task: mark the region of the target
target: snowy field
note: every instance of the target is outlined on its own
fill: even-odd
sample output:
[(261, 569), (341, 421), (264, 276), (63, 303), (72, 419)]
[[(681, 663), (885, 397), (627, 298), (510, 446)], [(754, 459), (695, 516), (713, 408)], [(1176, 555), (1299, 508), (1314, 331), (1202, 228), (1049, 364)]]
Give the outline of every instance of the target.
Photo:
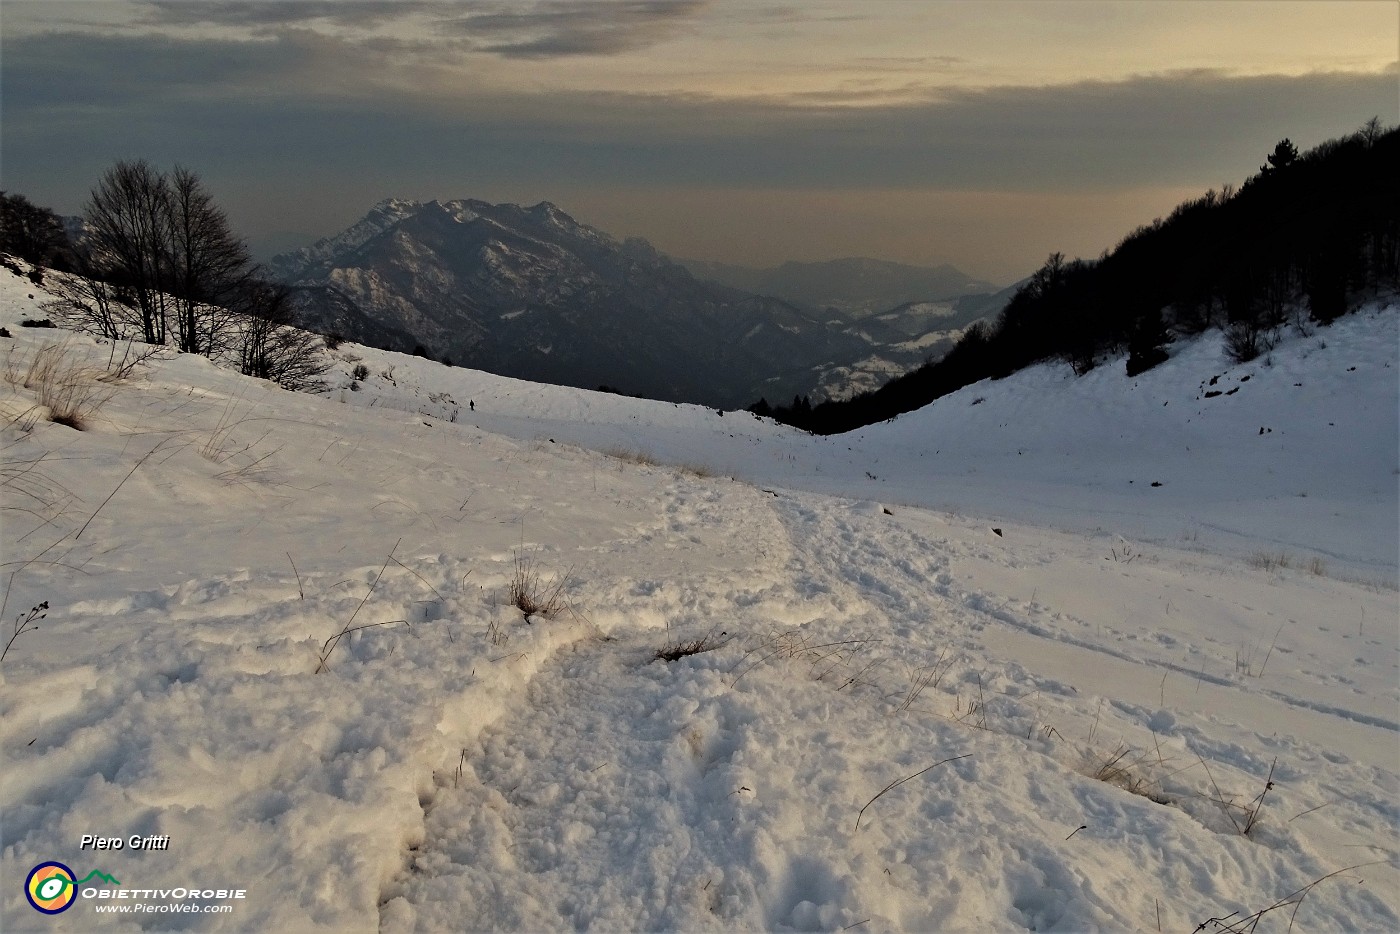
[[(1397, 600), (1400, 308), (1376, 306), (1306, 336), (1291, 332), (1267, 359), (1231, 366), (1214, 338), (1174, 346), (1171, 362), (1131, 380), (1118, 360), (1076, 380), (1064, 366), (1042, 366), (851, 435), (818, 439), (742, 414), (529, 384), (347, 344), (336, 350), (327, 393), (296, 394), (169, 352), (105, 383), (111, 345), (17, 322), (42, 316), (43, 291), (0, 270), (3, 531), (4, 639), (42, 602), (47, 615), (14, 639), (0, 665), (1, 930), (430, 931), (499, 930), (1216, 931), (1259, 923), (1258, 931), (1400, 930), (1400, 604)], [(29, 365), (46, 347), (96, 405), (80, 430), (45, 420)], [(40, 915), (24, 897), (29, 870), (51, 859), (90, 879), (64, 913)], [(522, 573), (541, 600), (558, 584), (557, 610), (526, 615), (510, 598)], [(169, 838), (163, 850), (82, 848), (82, 837)], [(705, 648), (666, 662), (658, 649)]]

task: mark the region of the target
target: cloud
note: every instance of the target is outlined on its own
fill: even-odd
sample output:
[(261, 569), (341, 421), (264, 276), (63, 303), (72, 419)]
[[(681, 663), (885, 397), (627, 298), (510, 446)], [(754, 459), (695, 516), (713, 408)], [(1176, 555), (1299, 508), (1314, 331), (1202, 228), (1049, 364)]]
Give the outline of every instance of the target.
[(265, 0), (230, 0), (215, 3), (205, 0), (143, 0), (150, 11), (143, 21), (147, 25), (173, 26), (180, 25), (208, 25), (250, 27), (260, 29), (322, 21), (342, 26), (373, 27), (417, 13), (443, 12), (451, 8), (447, 3), (415, 0), (286, 0), (282, 3)]
[(108, 113), (135, 120), (156, 112), (174, 117), (195, 108), (217, 104), (255, 111), (278, 101), (369, 96), (389, 55), (361, 45), (298, 29), (285, 29), (274, 37), (247, 41), (220, 39), (177, 39), (148, 35), (97, 36), (89, 33), (55, 33), (18, 38), (0, 37), (0, 73), (4, 80), (7, 114), (6, 131), (74, 112), (99, 120)]
[[(422, 52), (433, 48), (468, 49), (512, 59), (539, 59), (578, 56), (607, 56), (643, 49), (672, 36), (687, 21), (695, 17), (710, 0), (539, 0), (529, 3), (484, 0), (448, 2), (441, 0), (296, 0), (290, 3), (253, 0), (213, 3), (202, 0), (142, 0), (149, 12), (139, 22), (150, 27), (207, 26), (251, 29), (257, 35), (275, 35), (288, 28), (320, 29), (328, 25), (361, 31), (362, 39), (379, 48), (397, 48)], [(387, 24), (405, 21), (417, 17), (428, 30), (422, 39), (412, 41), (369, 33)]]
[(544, 58), (611, 55), (646, 48), (675, 34), (679, 27), (692, 18), (707, 4), (707, 0), (605, 0), (548, 0), (522, 8), (518, 2), (442, 22), (440, 27), (453, 33), (480, 41), (479, 49), (509, 58)]
[[(858, 74), (833, 91), (739, 98), (707, 94), (549, 89), (477, 80), (482, 58), (423, 55), (394, 36), (347, 39), (286, 25), (256, 39), (182, 39), (137, 33), (0, 35), (0, 80), (5, 90), (5, 130), (0, 143), (6, 186), (64, 211), (77, 211), (98, 174), (116, 158), (147, 158), (162, 166), (179, 161), (201, 172), (252, 234), (259, 222), (330, 234), (384, 196), (563, 201), (570, 192), (629, 191), (664, 215), (674, 192), (726, 191), (728, 205), (741, 205), (746, 189), (781, 209), (784, 192), (809, 204), (818, 192), (845, 211), (871, 197), (911, 243), (929, 239), (914, 227), (916, 211), (898, 211), (899, 191), (908, 191), (910, 204), (939, 205), (961, 192), (1012, 198), (1028, 206), (1025, 227), (1045, 230), (1051, 218), (1030, 216), (1046, 204), (1062, 229), (1071, 229), (1074, 203), (1096, 205), (1093, 230), (1126, 230), (1144, 221), (1141, 198), (1116, 200), (1116, 193), (1195, 190), (1244, 181), (1282, 136), (1305, 148), (1354, 129), (1373, 114), (1394, 119), (1397, 72), (1241, 77), (1210, 70), (1147, 75), (1122, 80), (973, 90), (941, 87), (934, 76), (892, 91), (863, 85)], [(619, 225), (617, 232), (647, 234), (649, 227)], [(1040, 234), (1029, 259), (1048, 249)], [(563, 35), (557, 21), (538, 34)], [(966, 242), (985, 242), (969, 227)], [(744, 227), (742, 210), (730, 223)]]
[(858, 57), (852, 60), (866, 71), (890, 71), (903, 72), (913, 69), (942, 71), (969, 64), (969, 60), (961, 56), (940, 55), (936, 56), (872, 56)]
[[(1243, 180), (1277, 139), (1288, 135), (1302, 146), (1351, 130), (1371, 115), (1395, 113), (1395, 68), (1384, 73), (1242, 77), (1204, 70), (1137, 77), (1121, 81), (971, 90), (916, 83), (893, 92), (853, 84), (830, 91), (738, 99), (707, 95), (489, 88), (474, 83), (463, 64), (403, 63), (393, 42), (382, 47), (291, 29), (259, 41), (52, 34), (0, 40), (6, 112), (3, 143), (7, 175), (36, 158), (40, 139), (100, 151), (138, 131), (153, 155), (195, 134), (216, 139), (252, 173), (263, 159), (300, 160), (309, 167), (359, 158), (381, 175), (411, 175), (418, 163), (457, 162), (494, 176), (553, 177), (574, 182), (709, 185), (791, 188), (902, 187), (1038, 191)], [(419, 156), (409, 160), (381, 141), (344, 149), (347, 127), (372, 140), (407, 139)], [(281, 155), (268, 153), (273, 133), (292, 133), (299, 146)], [(559, 37), (567, 15), (546, 30)], [(596, 37), (572, 45), (599, 47)]]

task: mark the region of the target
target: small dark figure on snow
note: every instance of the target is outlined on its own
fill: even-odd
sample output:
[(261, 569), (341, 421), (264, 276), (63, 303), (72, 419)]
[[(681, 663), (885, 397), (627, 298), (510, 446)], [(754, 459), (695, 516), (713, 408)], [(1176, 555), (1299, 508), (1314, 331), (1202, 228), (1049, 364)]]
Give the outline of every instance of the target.
[(474, 400), (469, 400), (469, 410), (473, 412), (475, 408), (474, 404)]

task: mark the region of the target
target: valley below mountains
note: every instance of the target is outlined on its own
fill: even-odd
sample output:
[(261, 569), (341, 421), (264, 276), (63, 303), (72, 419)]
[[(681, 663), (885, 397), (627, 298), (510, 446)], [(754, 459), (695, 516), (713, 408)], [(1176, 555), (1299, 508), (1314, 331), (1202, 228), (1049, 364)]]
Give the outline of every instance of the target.
[[(809, 395), (814, 402), (867, 390), (947, 351), (970, 324), (1000, 310), (1002, 295), (947, 266), (911, 276), (918, 268), (867, 260), (787, 265), (785, 277), (766, 284), (785, 287), (786, 295), (767, 295), (700, 277), (639, 238), (620, 240), (574, 219), (547, 201), (530, 207), (466, 200), (421, 202), (388, 198), (340, 234), (272, 259), (269, 270), (292, 288), (303, 322), (312, 329), (392, 350), (418, 350), (437, 359), (521, 379), (587, 388), (607, 387), (626, 394), (739, 409), (763, 397), (776, 402)], [(875, 312), (883, 296), (912, 285), (939, 291)], [(835, 299), (822, 308), (809, 300), (825, 290)], [(865, 290), (849, 270), (864, 270)]]

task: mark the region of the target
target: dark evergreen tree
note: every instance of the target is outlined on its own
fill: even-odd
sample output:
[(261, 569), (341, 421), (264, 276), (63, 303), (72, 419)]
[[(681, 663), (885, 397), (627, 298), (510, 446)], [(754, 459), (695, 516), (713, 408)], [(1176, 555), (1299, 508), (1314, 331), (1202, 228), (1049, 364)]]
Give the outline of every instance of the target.
[(1266, 157), (1267, 164), (1260, 167), (1261, 174), (1267, 175), (1274, 171), (1284, 169), (1296, 162), (1299, 157), (1298, 151), (1290, 139), (1286, 138), (1277, 143), (1272, 153)]

